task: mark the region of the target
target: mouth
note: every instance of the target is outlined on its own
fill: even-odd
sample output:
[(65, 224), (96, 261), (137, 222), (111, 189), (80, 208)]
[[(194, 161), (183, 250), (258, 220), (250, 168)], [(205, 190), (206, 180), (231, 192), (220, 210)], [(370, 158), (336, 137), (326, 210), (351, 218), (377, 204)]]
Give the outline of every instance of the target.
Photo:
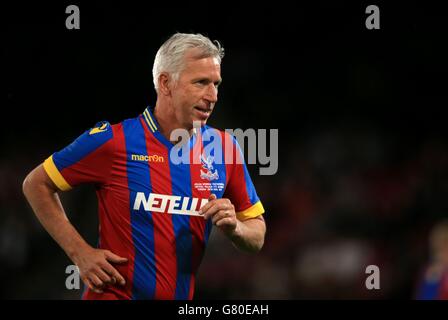
[(202, 118), (204, 120), (208, 118), (210, 115), (212, 110), (208, 108), (204, 107), (195, 106), (194, 109), (201, 119)]

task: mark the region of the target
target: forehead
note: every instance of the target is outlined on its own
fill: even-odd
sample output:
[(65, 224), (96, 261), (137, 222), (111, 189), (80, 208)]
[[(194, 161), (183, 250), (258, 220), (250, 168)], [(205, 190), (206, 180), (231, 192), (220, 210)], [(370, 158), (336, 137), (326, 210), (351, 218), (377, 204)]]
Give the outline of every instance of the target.
[(184, 68), (181, 74), (183, 76), (188, 76), (195, 77), (200, 76), (216, 78), (220, 79), (220, 73), (221, 69), (217, 58), (213, 57), (208, 57), (204, 58), (198, 57), (198, 52), (196, 49), (192, 49), (186, 52), (184, 59), (185, 63)]

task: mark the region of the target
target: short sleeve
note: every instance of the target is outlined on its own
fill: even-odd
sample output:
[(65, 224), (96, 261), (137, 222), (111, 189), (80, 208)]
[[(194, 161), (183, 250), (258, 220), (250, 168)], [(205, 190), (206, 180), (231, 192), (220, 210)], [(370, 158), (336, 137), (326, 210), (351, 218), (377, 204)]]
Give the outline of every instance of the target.
[(86, 183), (104, 184), (108, 180), (112, 166), (114, 148), (113, 139), (113, 128), (108, 122), (104, 121), (96, 124), (94, 128), (90, 129), (85, 132), (69, 145), (63, 149), (55, 153), (45, 160), (43, 165), (45, 170), (50, 178), (60, 190), (66, 191), (79, 184)]
[(233, 146), (232, 149), (234, 154), (232, 163), (226, 166), (230, 172), (225, 191), (224, 196), (230, 200), (235, 207), (237, 218), (241, 221), (256, 217), (264, 213), (265, 211), (257, 193), (246, 166), (242, 152), (235, 138), (230, 135), (226, 137), (226, 141), (232, 141)]

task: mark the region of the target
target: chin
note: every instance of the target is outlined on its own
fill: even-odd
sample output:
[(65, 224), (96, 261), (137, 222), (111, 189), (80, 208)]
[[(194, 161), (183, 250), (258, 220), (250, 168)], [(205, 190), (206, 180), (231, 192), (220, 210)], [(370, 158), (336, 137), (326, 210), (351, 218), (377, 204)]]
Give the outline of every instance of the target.
[(196, 123), (200, 123), (200, 125), (201, 127), (205, 125), (206, 125), (208, 119), (193, 119), (193, 121), (192, 122), (196, 124)]

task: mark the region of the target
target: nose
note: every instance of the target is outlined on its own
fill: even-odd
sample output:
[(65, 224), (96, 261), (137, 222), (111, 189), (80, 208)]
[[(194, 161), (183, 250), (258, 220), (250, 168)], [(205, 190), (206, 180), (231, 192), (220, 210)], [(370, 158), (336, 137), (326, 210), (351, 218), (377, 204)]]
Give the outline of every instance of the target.
[(218, 99), (218, 89), (215, 85), (214, 83), (210, 83), (208, 87), (207, 86), (207, 91), (205, 96), (204, 98), (210, 102), (212, 103), (216, 103)]

